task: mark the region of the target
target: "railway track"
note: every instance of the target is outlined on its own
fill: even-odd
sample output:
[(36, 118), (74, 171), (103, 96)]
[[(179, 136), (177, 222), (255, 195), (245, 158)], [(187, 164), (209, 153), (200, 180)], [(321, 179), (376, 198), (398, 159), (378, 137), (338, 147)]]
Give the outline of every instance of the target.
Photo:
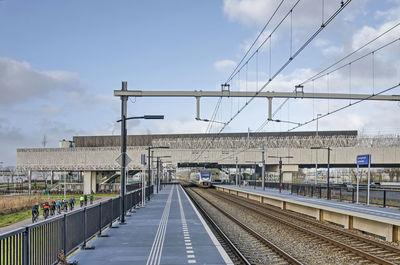
[(304, 233), (310, 236), (329, 243), (330, 244), (345, 250), (359, 257), (360, 258), (352, 258), (358, 262), (365, 262), (361, 259), (365, 259), (378, 264), (400, 264), (400, 249), (347, 231), (323, 223), (291, 212), (282, 210), (275, 207), (263, 204), (243, 198), (222, 193), (215, 191), (208, 191), (214, 196), (245, 208), (265, 218), (271, 219), (287, 226), (293, 229)]
[[(280, 248), (257, 232), (228, 213), (223, 209), (192, 189), (186, 189), (195, 193), (233, 223), (232, 225), (236, 225), (241, 230), (239, 233), (244, 234), (252, 240), (252, 249), (238, 249), (243, 248), (240, 243), (235, 243), (239, 246), (236, 246), (224, 233), (204, 210), (196, 201), (190, 192), (187, 192), (198, 208), (206, 218), (212, 221), (210, 223), (213, 229), (217, 231), (217, 235), (223, 240), (225, 247), (229, 252), (234, 254), (240, 262), (234, 264), (259, 264), (263, 262), (267, 264), (302, 264), (302, 263)], [(229, 229), (233, 229), (231, 225)]]

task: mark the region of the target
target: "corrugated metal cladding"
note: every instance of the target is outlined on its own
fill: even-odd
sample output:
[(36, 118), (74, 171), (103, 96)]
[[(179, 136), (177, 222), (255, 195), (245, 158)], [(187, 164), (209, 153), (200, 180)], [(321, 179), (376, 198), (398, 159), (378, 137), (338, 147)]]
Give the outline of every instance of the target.
[[(151, 135), (129, 135), (127, 138), (127, 146), (151, 146), (153, 139), (168, 138), (208, 138), (215, 137), (217, 134), (155, 134)], [(75, 147), (105, 147), (120, 146), (120, 135), (114, 136), (74, 136), (73, 140), (75, 144)], [(302, 132), (261, 132), (257, 133), (251, 132), (248, 134), (247, 132), (243, 133), (223, 133), (217, 136), (226, 138), (231, 137), (240, 137), (247, 138), (249, 135), (253, 137), (292, 137), (290, 136), (306, 137), (315, 136), (315, 131), (306, 131)], [(356, 130), (350, 131), (319, 131), (318, 134), (320, 136), (352, 136), (356, 137), (358, 134)]]

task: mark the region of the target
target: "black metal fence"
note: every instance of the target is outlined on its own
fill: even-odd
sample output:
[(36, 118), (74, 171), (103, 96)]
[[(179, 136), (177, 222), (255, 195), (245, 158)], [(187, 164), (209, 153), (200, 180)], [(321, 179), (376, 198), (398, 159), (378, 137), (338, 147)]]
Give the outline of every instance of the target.
[[(62, 251), (67, 255), (71, 253), (79, 247), (85, 247), (88, 240), (97, 235), (101, 235), (102, 230), (108, 226), (112, 226), (113, 222), (120, 216), (120, 203), (121, 197), (119, 196), (114, 198), (62, 215), (22, 228), (0, 235), (0, 265), (46, 265), (55, 264), (58, 260), (58, 254)], [(125, 212), (137, 206), (141, 201), (142, 189), (137, 189), (126, 194)], [(153, 194), (153, 186), (146, 188), (146, 196)]]
[[(370, 188), (370, 204), (386, 207), (400, 208), (400, 190), (374, 188)], [(327, 199), (328, 190), (326, 184), (302, 184), (282, 183), (282, 189), (290, 191), (293, 194), (310, 197)], [(331, 200), (345, 201), (355, 203), (357, 200), (357, 193), (355, 185), (351, 187), (335, 184), (330, 184), (330, 190)], [(359, 203), (367, 204), (367, 190), (365, 186), (361, 186), (359, 190)], [(265, 188), (279, 189), (279, 183), (275, 182), (265, 182)], [(261, 187), (261, 181), (249, 181), (249, 186), (254, 186)]]

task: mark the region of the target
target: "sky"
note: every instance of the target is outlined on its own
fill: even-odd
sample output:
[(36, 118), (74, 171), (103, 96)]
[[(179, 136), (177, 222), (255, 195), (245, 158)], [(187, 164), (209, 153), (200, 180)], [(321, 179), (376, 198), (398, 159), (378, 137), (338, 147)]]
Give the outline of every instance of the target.
[[(173, 0), (164, 1), (102, 0), (37, 1), (19, 0), (0, 0), (0, 166), (16, 165), (16, 148), (43, 148), (43, 139), (46, 135), (46, 147), (58, 147), (59, 140), (66, 139), (71, 140), (74, 135), (119, 135), (120, 99), (113, 96), (113, 90), (121, 89), (121, 81), (127, 81), (130, 90), (220, 90), (220, 85), (225, 83), (280, 2), (271, 0), (213, 0), (195, 1)], [(262, 91), (293, 91), (295, 86), (324, 69), (400, 22), (400, 0), (353, 0), (266, 87)], [(296, 5), (294, 0), (284, 0), (255, 47), (267, 40), (255, 55), (229, 83), (232, 91), (259, 91), (268, 80), (339, 7), (341, 1), (303, 0)], [(399, 38), (400, 30), (396, 28), (339, 64), (341, 69), (304, 84), (304, 92), (351, 93), (376, 93), (400, 83), (400, 40), (373, 53), (377, 48)], [(129, 98), (128, 115), (163, 114), (166, 119), (153, 121), (141, 120), (129, 121), (128, 134), (148, 134), (218, 132), (222, 125), (214, 123), (209, 129), (208, 123), (195, 120), (195, 98)], [(265, 99), (255, 99), (231, 122), (224, 128), (223, 132), (270, 131), (288, 131), (297, 123), (301, 123), (349, 104), (350, 101), (291, 99), (277, 110), (283, 100), (273, 99), (274, 118), (294, 122), (290, 123), (270, 122), (261, 127), (267, 117), (268, 106)], [(373, 135), (400, 134), (400, 104), (396, 102), (363, 102), (319, 120), (319, 130), (358, 130), (360, 134)], [(226, 122), (246, 103), (246, 99), (223, 98), (214, 120)], [(210, 119), (218, 100), (202, 98), (201, 103), (201, 118)], [(316, 130), (316, 121), (295, 130)], [(286, 13), (291, 14), (274, 30)], [(400, 94), (396, 87), (387, 94)]]

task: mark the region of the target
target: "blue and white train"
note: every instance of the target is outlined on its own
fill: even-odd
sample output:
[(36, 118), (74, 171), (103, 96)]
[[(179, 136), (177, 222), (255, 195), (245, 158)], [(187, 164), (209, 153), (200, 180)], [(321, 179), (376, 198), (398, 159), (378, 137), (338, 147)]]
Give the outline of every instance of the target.
[(207, 188), (211, 186), (212, 177), (212, 173), (211, 171), (203, 170), (199, 172), (194, 172), (190, 174), (190, 182), (195, 185), (201, 187)]

